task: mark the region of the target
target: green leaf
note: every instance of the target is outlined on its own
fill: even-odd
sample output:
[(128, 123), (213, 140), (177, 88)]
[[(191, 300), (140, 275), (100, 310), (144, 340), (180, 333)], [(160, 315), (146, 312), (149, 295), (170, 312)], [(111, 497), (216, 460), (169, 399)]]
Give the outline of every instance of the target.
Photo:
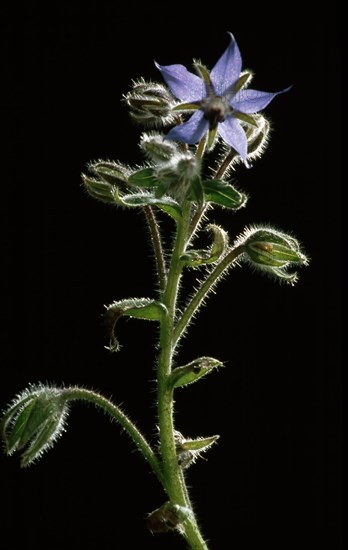
[(180, 260), (184, 262), (187, 265), (192, 267), (196, 266), (201, 265), (212, 263), (218, 260), (224, 252), (228, 243), (227, 234), (222, 228), (214, 224), (209, 224), (206, 229), (210, 230), (213, 234), (213, 243), (210, 249), (202, 250), (190, 250), (186, 251), (184, 255), (181, 256)]
[(131, 174), (128, 180), (129, 184), (139, 187), (144, 188), (149, 188), (157, 186), (159, 182), (155, 175), (155, 171), (152, 167), (147, 167)]
[(215, 435), (210, 437), (204, 438), (198, 438), (193, 440), (185, 439), (180, 445), (183, 450), (188, 451), (206, 451), (210, 447), (218, 440), (220, 436), (219, 435)]
[(119, 301), (116, 301), (106, 307), (105, 319), (106, 323), (110, 330), (110, 345), (106, 348), (112, 351), (117, 351), (121, 348), (115, 334), (115, 327), (119, 319), (123, 316), (145, 320), (157, 321), (161, 321), (167, 311), (165, 305), (155, 300), (147, 298), (132, 298)]
[(236, 210), (244, 206), (245, 206), (247, 198), (246, 195), (238, 191), (230, 185), (220, 180), (207, 180), (203, 182), (203, 186), (205, 198), (208, 202), (212, 202), (221, 206), (232, 209)]
[(123, 206), (130, 207), (142, 207), (147, 205), (156, 206), (171, 216), (176, 221), (180, 221), (182, 212), (180, 205), (173, 199), (171, 197), (165, 196), (158, 198), (153, 194), (149, 192), (144, 192), (125, 195), (120, 195), (118, 189), (114, 187), (113, 194), (117, 203)]
[(194, 382), (195, 382), (216, 368), (223, 366), (221, 362), (213, 358), (209, 357), (201, 357), (194, 360), (188, 364), (184, 366), (175, 368), (172, 372), (169, 378), (168, 383), (169, 387), (174, 388), (185, 386)]

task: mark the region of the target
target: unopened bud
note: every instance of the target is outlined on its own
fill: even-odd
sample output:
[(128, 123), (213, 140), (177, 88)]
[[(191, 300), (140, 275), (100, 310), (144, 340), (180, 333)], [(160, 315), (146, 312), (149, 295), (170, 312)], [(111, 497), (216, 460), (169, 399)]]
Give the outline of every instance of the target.
[(41, 385), (36, 386), (32, 385), (28, 389), (21, 393), (10, 406), (4, 416), (1, 425), (1, 431), (5, 444), (7, 454), (11, 454), (16, 451), (22, 451), (21, 466), (25, 467), (40, 457), (44, 451), (51, 447), (64, 431), (64, 425), (68, 412), (66, 400), (63, 396), (63, 390), (53, 387)]
[(165, 193), (173, 197), (181, 203), (188, 195), (197, 202), (202, 202), (204, 197), (203, 193), (203, 189), (200, 177), (201, 165), (199, 159), (188, 151), (187, 153), (179, 153), (173, 156), (171, 160), (167, 163), (159, 166), (156, 172), (156, 177), (160, 183), (156, 191), (156, 196), (160, 197)]
[(171, 111), (175, 105), (175, 100), (169, 91), (164, 85), (145, 81), (142, 79), (133, 83), (132, 89), (124, 96), (125, 103), (129, 106), (131, 118), (136, 122), (151, 126), (165, 125), (173, 122), (175, 117)]
[(297, 273), (289, 273), (288, 268), (294, 266), (303, 266), (308, 264), (308, 259), (301, 250), (298, 241), (290, 235), (279, 231), (269, 227), (252, 227), (245, 230), (244, 234), (240, 236), (236, 244), (244, 249), (244, 257), (253, 267), (260, 269), (280, 279), (293, 283), (297, 281)]
[(165, 139), (163, 135), (156, 133), (145, 133), (145, 132), (141, 135), (140, 146), (141, 149), (151, 161), (157, 161), (161, 162), (170, 160), (179, 150), (177, 144), (173, 141)]
[(149, 514), (146, 519), (147, 526), (152, 533), (164, 533), (176, 530), (182, 531), (182, 525), (189, 517), (193, 515), (191, 510), (189, 508), (176, 504), (174, 504), (168, 501), (160, 507)]

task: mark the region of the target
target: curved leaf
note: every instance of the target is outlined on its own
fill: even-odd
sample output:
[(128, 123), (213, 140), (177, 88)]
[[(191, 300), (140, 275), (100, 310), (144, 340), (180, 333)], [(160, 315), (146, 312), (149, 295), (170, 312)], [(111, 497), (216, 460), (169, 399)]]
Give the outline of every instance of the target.
[(106, 306), (105, 320), (110, 329), (110, 345), (106, 348), (112, 351), (117, 351), (121, 348), (115, 334), (115, 327), (119, 319), (124, 316), (146, 320), (156, 321), (160, 321), (167, 311), (165, 305), (155, 300), (147, 298), (132, 298), (114, 302), (108, 306)]
[(206, 229), (212, 231), (213, 235), (213, 243), (210, 249), (196, 250), (190, 250), (186, 251), (184, 255), (182, 255), (180, 259), (188, 266), (195, 266), (202, 265), (214, 262), (218, 260), (225, 251), (228, 243), (227, 234), (222, 228), (214, 224), (209, 224)]
[(205, 196), (206, 201), (214, 203), (224, 207), (236, 210), (244, 206), (245, 206), (247, 199), (246, 195), (238, 191), (230, 185), (220, 180), (207, 180), (203, 182), (203, 188)]

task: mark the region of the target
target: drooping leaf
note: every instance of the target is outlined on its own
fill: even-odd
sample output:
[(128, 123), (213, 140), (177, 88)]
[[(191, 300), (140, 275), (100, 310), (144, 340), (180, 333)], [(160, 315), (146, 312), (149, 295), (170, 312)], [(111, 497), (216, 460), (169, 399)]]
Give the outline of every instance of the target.
[(112, 351), (118, 351), (120, 348), (119, 343), (115, 335), (115, 328), (116, 324), (121, 317), (124, 316), (146, 320), (157, 321), (161, 321), (162, 317), (166, 314), (166, 307), (161, 302), (147, 298), (132, 298), (119, 301), (116, 301), (106, 307), (105, 319), (106, 323), (110, 330), (110, 345), (106, 348)]
[(191, 267), (201, 265), (212, 263), (218, 260), (224, 252), (228, 243), (227, 234), (222, 228), (214, 224), (209, 224), (206, 229), (210, 230), (213, 234), (213, 243), (210, 249), (194, 250), (187, 250), (184, 255), (182, 255), (180, 259), (187, 265)]

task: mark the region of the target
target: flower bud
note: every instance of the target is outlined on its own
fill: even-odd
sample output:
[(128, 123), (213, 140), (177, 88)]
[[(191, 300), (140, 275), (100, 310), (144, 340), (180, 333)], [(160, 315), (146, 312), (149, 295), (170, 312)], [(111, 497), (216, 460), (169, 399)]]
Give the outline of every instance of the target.
[(66, 400), (63, 396), (63, 390), (53, 387), (41, 385), (36, 386), (32, 385), (28, 389), (21, 393), (10, 406), (4, 416), (1, 425), (1, 433), (4, 440), (7, 454), (11, 454), (16, 451), (22, 451), (21, 466), (25, 467), (40, 457), (44, 451), (51, 447), (64, 431), (64, 425), (68, 412)]
[(151, 161), (157, 162), (161, 162), (170, 160), (179, 150), (177, 145), (174, 141), (166, 140), (164, 136), (160, 134), (151, 132), (152, 133), (146, 133), (144, 132), (141, 136), (140, 144), (140, 148)]
[(183, 529), (182, 524), (192, 515), (192, 511), (189, 508), (168, 502), (166, 502), (160, 507), (149, 514), (146, 519), (147, 526), (152, 533), (165, 533), (171, 531), (177, 530), (181, 532)]
[(111, 185), (115, 185), (122, 188), (126, 184), (131, 173), (131, 169), (127, 166), (120, 163), (121, 162), (99, 160), (95, 162), (91, 162), (88, 166), (89, 171)]
[(201, 163), (199, 159), (188, 151), (187, 153), (176, 153), (168, 163), (160, 165), (156, 171), (156, 177), (160, 183), (156, 191), (156, 196), (159, 197), (166, 193), (181, 203), (187, 195), (193, 195), (191, 199), (202, 203), (204, 196), (200, 176)]
[(297, 273), (289, 273), (288, 268), (294, 265), (302, 266), (308, 264), (308, 259), (300, 249), (298, 241), (291, 236), (273, 228), (267, 227), (252, 227), (246, 229), (243, 235), (239, 237), (236, 244), (244, 249), (244, 258), (255, 268), (260, 269), (277, 278), (293, 283), (297, 281)]
[(172, 110), (175, 104), (175, 100), (169, 91), (164, 85), (145, 81), (142, 79), (133, 83), (132, 89), (125, 95), (123, 99), (130, 109), (130, 117), (136, 122), (151, 126), (165, 125), (172, 123), (175, 119), (175, 115), (173, 115)]

